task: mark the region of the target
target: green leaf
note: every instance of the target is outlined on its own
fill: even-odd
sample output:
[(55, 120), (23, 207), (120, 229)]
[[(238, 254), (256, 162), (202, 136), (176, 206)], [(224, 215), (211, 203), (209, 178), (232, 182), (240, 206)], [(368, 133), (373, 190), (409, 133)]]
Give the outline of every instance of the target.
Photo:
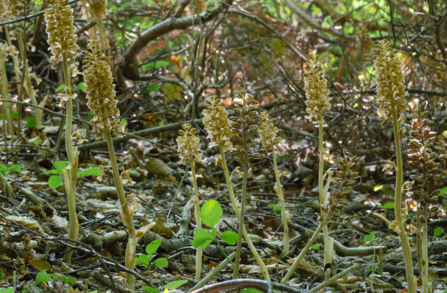
[(156, 84), (154, 84), (152, 85), (142, 89), (141, 92), (143, 94), (148, 94), (149, 92), (156, 91), (160, 88), (160, 85)]
[(45, 174), (52, 174), (59, 175), (58, 171), (54, 169), (50, 170), (47, 171), (43, 173)]
[(166, 124), (162, 121), (160, 121), (159, 124), (159, 126), (164, 126)]
[(8, 288), (6, 289), (2, 289), (1, 288), (0, 293), (14, 293), (14, 289), (12, 288)]
[(375, 239), (375, 234), (378, 232), (372, 232), (368, 235), (365, 235), (364, 238), (364, 242), (366, 243), (371, 241)]
[(142, 289), (148, 292), (155, 293), (161, 293), (160, 291), (152, 287), (148, 286), (143, 286)]
[(22, 173), (22, 170), (20, 166), (18, 165), (13, 165), (9, 167), (9, 173), (13, 172)]
[(68, 277), (70, 278), (67, 278), (67, 282), (71, 284), (72, 284), (76, 283), (76, 279), (72, 277)]
[(444, 233), (444, 229), (440, 227), (436, 227), (438, 228), (435, 228), (434, 232), (433, 237), (436, 237), (441, 234)]
[(25, 128), (31, 128), (36, 126), (36, 118), (34, 117), (27, 117), (27, 122), (25, 126)]
[(37, 139), (37, 140), (33, 142), (33, 144), (38, 145), (43, 141), (41, 139)]
[(122, 125), (126, 126), (127, 124), (128, 126), (128, 122), (127, 119), (123, 119), (125, 118), (121, 119), (119, 124)]
[(277, 205), (268, 205), (268, 207), (273, 208), (274, 212), (278, 214), (281, 212), (281, 207)]
[(201, 246), (204, 250), (214, 239), (214, 237), (213, 235), (209, 230), (205, 229), (198, 229), (194, 235), (194, 238), (191, 244), (193, 247), (197, 247)]
[(67, 161), (58, 161), (53, 164), (55, 168), (58, 172), (59, 175), (63, 175), (63, 171), (69, 164), (69, 162)]
[(153, 262), (154, 265), (158, 267), (167, 267), (168, 265), (168, 260), (164, 258), (159, 258)]
[(64, 276), (63, 277), (62, 275), (61, 280), (63, 283), (64, 284), (68, 283), (66, 281), (67, 278)]
[(379, 206), (379, 208), (390, 209), (394, 209), (395, 207), (395, 203), (393, 202), (389, 202), (383, 205), (384, 206)]
[(92, 120), (94, 117), (94, 116), (90, 111), (88, 115), (88, 120)]
[(56, 92), (56, 93), (61, 91), (67, 87), (65, 86), (67, 85), (63, 84), (61, 85), (57, 88), (55, 92)]
[(322, 244), (321, 243), (317, 243), (317, 244), (312, 245), (312, 249), (315, 250), (321, 249), (320, 248)]
[(2, 165), (0, 168), (0, 174), (1, 172), (3, 176), (7, 176), (8, 174), (8, 167), (6, 165)]
[(217, 201), (213, 200), (209, 200), (209, 201), (205, 203), (202, 207), (200, 212), (200, 216), (204, 224), (210, 227), (214, 227), (219, 221), (223, 215), (223, 213), (222, 209), (220, 205)]
[(102, 171), (101, 170), (101, 169), (97, 167), (92, 167), (94, 168), (90, 168), (85, 170), (81, 173), (81, 176), (100, 176)]
[(54, 190), (55, 189), (61, 185), (62, 184), (62, 180), (61, 177), (57, 176), (51, 176), (48, 181), (48, 186), (49, 184), (50, 188)]
[(383, 185), (376, 185), (374, 188), (374, 192), (378, 192), (377, 191), (382, 189), (383, 187)]
[(445, 199), (446, 195), (445, 197), (444, 192), (447, 192), (447, 187), (445, 187), (441, 189), (438, 195), (439, 196), (444, 197)]
[(156, 252), (160, 245), (161, 245), (162, 241), (162, 239), (158, 239), (151, 242), (151, 243), (147, 245), (146, 250), (147, 254), (150, 255), (151, 255)]
[(77, 87), (77, 88), (81, 90), (85, 90), (86, 86), (85, 86), (84, 82), (82, 82), (78, 84)]
[(45, 272), (42, 272), (37, 275), (36, 280), (38, 282), (48, 282), (50, 280), (52, 275)]
[(144, 254), (142, 254), (138, 257), (137, 264), (138, 265), (142, 265), (146, 267), (149, 265), (149, 259), (148, 255)]
[(227, 243), (231, 245), (237, 244), (236, 243), (239, 239), (238, 234), (232, 231), (226, 231), (220, 235), (220, 238)]
[(98, 293), (98, 291), (96, 290), (94, 291), (86, 292), (89, 293)]
[(164, 288), (170, 290), (175, 289), (179, 287), (188, 282), (188, 280), (177, 280), (179, 281), (174, 281), (169, 283), (164, 286)]

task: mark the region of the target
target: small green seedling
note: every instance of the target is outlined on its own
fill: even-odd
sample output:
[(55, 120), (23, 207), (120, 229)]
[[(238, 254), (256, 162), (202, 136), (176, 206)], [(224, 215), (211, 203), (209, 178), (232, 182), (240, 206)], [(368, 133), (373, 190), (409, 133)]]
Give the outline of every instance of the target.
[(395, 207), (395, 203), (393, 202), (389, 202), (387, 203), (386, 203), (382, 206), (377, 207), (379, 208), (390, 209), (394, 209)]
[[(164, 258), (159, 258), (152, 262), (154, 254), (160, 246), (162, 242), (162, 239), (158, 239), (153, 241), (146, 246), (146, 254), (142, 254), (138, 257), (137, 261), (137, 265), (142, 265), (148, 269), (149, 273), (149, 280), (150, 278), (150, 274), (152, 265), (159, 267), (164, 267), (168, 266), (168, 260)], [(188, 282), (187, 280), (178, 280), (180, 281), (175, 281), (168, 283), (165, 287), (165, 293), (167, 289), (175, 289)], [(148, 292), (157, 293), (161, 293), (158, 289), (148, 286), (143, 286), (142, 289)]]
[(275, 213), (276, 214), (280, 214), (281, 212), (281, 206), (275, 205), (268, 205), (268, 207), (273, 208), (273, 209)]
[[(164, 290), (165, 289), (163, 293), (169, 293), (168, 289), (169, 290), (175, 289), (177, 288), (188, 282), (187, 280), (181, 280), (177, 281), (174, 281), (169, 283), (164, 286)], [(159, 290), (149, 286), (143, 286), (142, 289), (148, 292), (155, 293), (161, 293)]]
[[(370, 267), (368, 267), (368, 271), (372, 273), (370, 275), (371, 279), (370, 281), (371, 283), (371, 288), (372, 292), (374, 292), (373, 285), (373, 276), (375, 275), (376, 267), (374, 264), (375, 255), (375, 251), (374, 249), (373, 254), (372, 263)], [(372, 245), (375, 245), (375, 234), (378, 232), (372, 232), (368, 235), (365, 235), (364, 237), (364, 241), (365, 243), (370, 242), (372, 242)]]
[[(211, 242), (215, 241), (218, 246), (223, 254), (228, 260), (232, 265), (234, 269), (239, 275), (241, 277), (234, 264), (228, 258), (216, 237), (217, 233), (217, 229), (213, 226), (217, 225), (223, 215), (222, 208), (218, 202), (214, 200), (210, 200), (202, 206), (200, 213), (200, 217), (204, 225), (205, 224), (212, 229), (199, 229), (195, 231), (193, 242), (190, 244), (194, 247), (202, 247), (204, 250)], [(226, 231), (219, 236), (220, 239), (229, 244), (232, 245), (236, 244), (239, 239), (239, 235), (234, 232), (230, 231)]]
[(440, 227), (436, 227), (438, 228), (435, 228), (433, 237), (437, 237), (437, 236), (442, 234), (443, 232), (444, 234), (444, 229)]
[[(192, 244), (193, 247), (201, 247), (204, 249), (212, 242), (216, 239), (217, 229), (213, 228), (220, 220), (223, 215), (222, 208), (218, 202), (214, 200), (210, 200), (203, 205), (200, 214), (203, 223), (211, 228), (211, 230), (207, 229), (200, 229), (196, 231)], [(239, 239), (238, 235), (234, 232), (230, 231), (226, 231), (220, 235), (219, 238), (229, 244), (234, 246)]]
[(21, 173), (22, 171), (21, 167), (18, 165), (2, 165), (0, 168), (0, 172), (3, 176), (7, 177), (10, 173), (14, 172)]
[(313, 250), (317, 250), (320, 249), (320, 248), (322, 244), (320, 243), (316, 243), (318, 244), (313, 244), (312, 247)]
[[(62, 185), (63, 185), (63, 170), (69, 165), (69, 161), (58, 161), (53, 164), (53, 165), (55, 169), (50, 170), (44, 173), (47, 174), (53, 174), (56, 176), (50, 176), (48, 183), (51, 189), (55, 189)], [(83, 171), (82, 172), (79, 168), (78, 171), (78, 177), (93, 176), (100, 176), (102, 171), (97, 167), (93, 167), (95, 168), (90, 168)], [(70, 173), (70, 171), (67, 172)]]

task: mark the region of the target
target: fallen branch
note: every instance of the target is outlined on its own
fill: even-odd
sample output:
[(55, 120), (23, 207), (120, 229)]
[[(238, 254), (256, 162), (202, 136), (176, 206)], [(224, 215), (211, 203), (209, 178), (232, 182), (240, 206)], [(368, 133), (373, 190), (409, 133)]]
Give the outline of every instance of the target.
[(308, 291), (297, 289), (284, 285), (276, 283), (263, 280), (247, 279), (235, 279), (237, 280), (232, 280), (218, 283), (206, 286), (191, 293), (207, 293), (220, 292), (226, 290), (238, 291), (247, 288), (253, 288), (263, 292), (269, 293), (273, 293), (273, 290), (277, 290), (290, 293), (299, 293), (308, 292)]

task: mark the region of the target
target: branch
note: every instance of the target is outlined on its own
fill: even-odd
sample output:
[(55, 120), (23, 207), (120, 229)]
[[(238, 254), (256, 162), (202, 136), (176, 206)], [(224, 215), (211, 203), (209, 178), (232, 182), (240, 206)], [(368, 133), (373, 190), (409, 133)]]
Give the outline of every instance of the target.
[(242, 289), (249, 288), (253, 288), (258, 290), (262, 292), (273, 293), (273, 290), (277, 290), (290, 293), (303, 293), (308, 291), (297, 289), (284, 285), (276, 283), (263, 280), (251, 279), (235, 279), (237, 280), (232, 280), (218, 283), (206, 286), (191, 293), (207, 293), (220, 292), (225, 290), (238, 291)]
[(257, 22), (266, 28), (274, 34), (279, 38), (285, 42), (292, 51), (305, 61), (307, 62), (308, 61), (308, 57), (306, 56), (296, 48), (287, 40), (279, 33), (272, 27), (257, 16), (250, 14), (240, 10), (234, 9), (229, 9), (228, 13), (230, 14), (234, 14), (241, 15), (252, 20)]
[[(200, 20), (203, 24), (213, 20), (215, 18), (223, 11), (223, 3), (219, 7), (213, 10), (204, 12), (198, 15), (189, 16), (181, 18), (176, 18), (172, 17), (161, 22), (144, 31), (141, 36), (132, 42), (122, 58), (119, 64), (122, 69), (125, 76), (130, 79), (134, 79), (139, 77), (137, 62), (138, 62), (135, 57), (149, 42), (171, 31), (181, 29), (186, 29), (194, 25), (198, 25)], [(228, 5), (231, 5), (231, 0), (226, 0)]]
[(355, 36), (349, 35), (346, 35), (337, 30), (335, 30), (331, 28), (325, 28), (321, 26), (321, 25), (317, 23), (309, 16), (290, 0), (285, 0), (285, 1), (290, 8), (293, 13), (294, 13), (302, 20), (310, 26), (320, 31), (325, 32), (340, 38), (347, 40), (353, 41), (357, 41), (359, 39)]

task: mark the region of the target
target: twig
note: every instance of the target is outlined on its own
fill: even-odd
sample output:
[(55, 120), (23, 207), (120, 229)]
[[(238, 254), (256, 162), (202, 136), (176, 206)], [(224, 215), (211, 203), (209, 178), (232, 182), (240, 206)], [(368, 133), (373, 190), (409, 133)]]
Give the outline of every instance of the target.
[(340, 278), (356, 269), (358, 269), (358, 267), (359, 266), (355, 265), (353, 266), (347, 270), (345, 270), (339, 273), (332, 277), (333, 278), (328, 279), (319, 285), (308, 291), (310, 292), (316, 292), (321, 289), (334, 282)]
[(205, 277), (192, 288), (188, 291), (188, 293), (203, 287), (206, 283), (207, 283), (218, 273), (225, 267), (226, 267), (229, 262), (233, 260), (236, 255), (236, 252), (233, 252), (226, 258), (217, 266)]
[(271, 293), (275, 290), (291, 293), (303, 293), (308, 291), (297, 289), (284, 285), (276, 283), (263, 280), (249, 279), (237, 279), (218, 283), (206, 286), (191, 293), (209, 293), (218, 292), (226, 290), (239, 290), (247, 288), (253, 288), (259, 290), (263, 292)]

